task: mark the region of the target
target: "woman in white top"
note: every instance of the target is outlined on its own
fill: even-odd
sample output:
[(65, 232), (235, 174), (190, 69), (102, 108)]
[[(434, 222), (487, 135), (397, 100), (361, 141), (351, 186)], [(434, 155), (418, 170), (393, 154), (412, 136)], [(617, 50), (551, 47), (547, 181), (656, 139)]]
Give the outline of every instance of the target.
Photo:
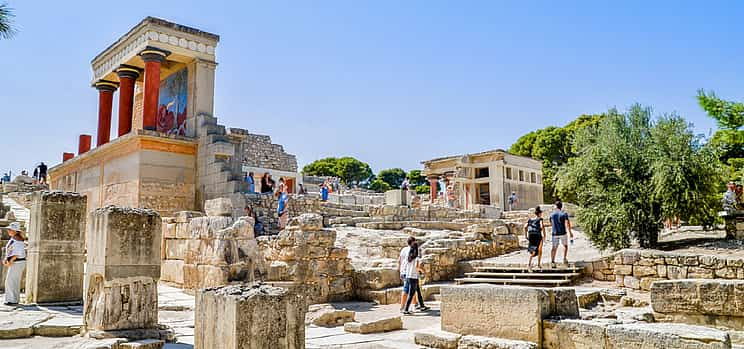
[(417, 298), (419, 306), (417, 310), (424, 311), (430, 309), (424, 305), (424, 301), (419, 286), (419, 272), (424, 273), (421, 271), (418, 242), (413, 242), (410, 247), (405, 267), (406, 271), (406, 276), (409, 286), (405, 308), (403, 314), (407, 315), (411, 314), (409, 308), (415, 294), (417, 294)]
[(8, 230), (10, 238), (4, 249), (5, 253), (5, 258), (3, 258), (3, 265), (8, 268), (5, 283), (5, 305), (17, 305), (20, 299), (20, 292), (22, 275), (26, 265), (26, 246), (24, 237), (18, 222), (14, 222), (9, 225)]

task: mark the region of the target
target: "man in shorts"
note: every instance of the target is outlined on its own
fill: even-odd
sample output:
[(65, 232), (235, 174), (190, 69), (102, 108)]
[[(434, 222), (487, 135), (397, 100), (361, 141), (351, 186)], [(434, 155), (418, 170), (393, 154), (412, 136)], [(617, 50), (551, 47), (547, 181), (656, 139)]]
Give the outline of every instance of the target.
[[(401, 312), (404, 311), (407, 296), (410, 286), (408, 282), (408, 279), (405, 273), (407, 268), (407, 263), (410, 247), (416, 240), (414, 237), (409, 237), (407, 241), (407, 246), (401, 249), (399, 256), (398, 263), (399, 272), (400, 276), (403, 281), (403, 291), (401, 295)], [(413, 303), (417, 305), (417, 299), (413, 297)]]
[(552, 227), (552, 239), (551, 262), (551, 268), (556, 268), (555, 256), (560, 243), (564, 246), (563, 262), (567, 267), (568, 263), (567, 255), (568, 251), (568, 236), (573, 240), (573, 236), (571, 224), (568, 214), (562, 210), (563, 206), (561, 201), (557, 201), (555, 204), (556, 210), (549, 217)]

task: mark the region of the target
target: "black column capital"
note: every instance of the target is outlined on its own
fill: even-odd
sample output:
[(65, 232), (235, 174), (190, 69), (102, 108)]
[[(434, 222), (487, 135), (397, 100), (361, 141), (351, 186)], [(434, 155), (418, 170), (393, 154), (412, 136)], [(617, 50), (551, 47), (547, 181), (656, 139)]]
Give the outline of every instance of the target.
[(153, 61), (162, 62), (167, 56), (171, 54), (171, 52), (166, 50), (151, 46), (148, 46), (138, 54), (145, 62)]

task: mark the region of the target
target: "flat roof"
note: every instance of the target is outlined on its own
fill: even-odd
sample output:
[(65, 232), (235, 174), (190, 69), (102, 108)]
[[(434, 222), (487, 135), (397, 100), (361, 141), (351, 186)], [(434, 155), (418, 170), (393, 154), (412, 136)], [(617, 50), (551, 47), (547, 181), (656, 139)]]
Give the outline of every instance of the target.
[(428, 160), (422, 161), (421, 164), (423, 164), (448, 160), (460, 158), (466, 156), (476, 156), (483, 155), (491, 153), (502, 153), (510, 156), (523, 158), (535, 161), (541, 161), (530, 157), (528, 157), (514, 154), (510, 153), (505, 150), (501, 149), (491, 149), (493, 150), (488, 150), (480, 152), (460, 155), (455, 155), (436, 158)]

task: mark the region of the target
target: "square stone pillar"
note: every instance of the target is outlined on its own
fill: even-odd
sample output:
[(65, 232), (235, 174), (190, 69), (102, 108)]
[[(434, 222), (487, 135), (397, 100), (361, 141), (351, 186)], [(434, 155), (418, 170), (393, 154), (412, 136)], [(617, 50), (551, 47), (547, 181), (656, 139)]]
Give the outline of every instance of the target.
[(85, 219), (87, 203), (86, 197), (77, 193), (58, 191), (42, 191), (33, 193), (29, 229), (29, 243), (27, 256), (26, 303), (65, 302), (80, 302), (83, 298)]
[(86, 332), (95, 331), (111, 331), (137, 329), (154, 329), (157, 325), (157, 283), (160, 276), (161, 232), (161, 217), (153, 210), (109, 206), (95, 210), (91, 213), (86, 236), (87, 249), (86, 276), (85, 281), (84, 328)]
[(210, 349), (214, 348), (229, 349), (262, 348), (305, 349), (305, 317), (307, 306), (303, 297), (284, 288), (272, 287), (265, 285), (237, 285), (218, 288), (201, 289), (197, 294), (195, 316), (195, 349)]

